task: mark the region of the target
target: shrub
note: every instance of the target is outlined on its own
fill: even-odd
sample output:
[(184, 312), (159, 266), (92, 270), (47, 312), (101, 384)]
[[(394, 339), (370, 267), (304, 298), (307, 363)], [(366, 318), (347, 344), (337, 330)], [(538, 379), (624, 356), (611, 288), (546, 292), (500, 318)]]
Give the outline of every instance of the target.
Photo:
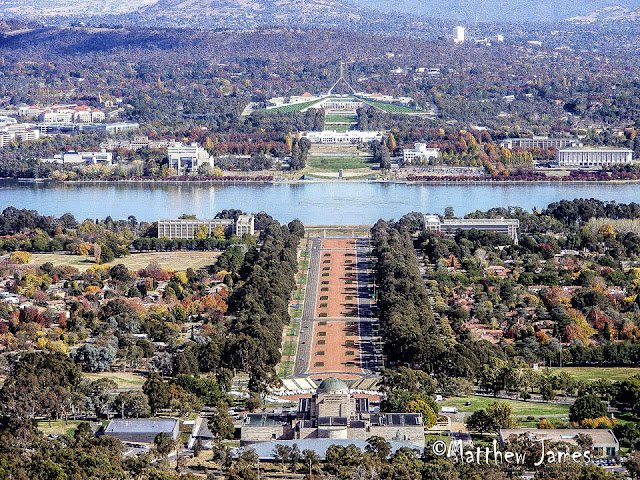
[(21, 264), (28, 264), (32, 257), (32, 254), (28, 252), (24, 251), (15, 251), (10, 255), (9, 259), (12, 263)]

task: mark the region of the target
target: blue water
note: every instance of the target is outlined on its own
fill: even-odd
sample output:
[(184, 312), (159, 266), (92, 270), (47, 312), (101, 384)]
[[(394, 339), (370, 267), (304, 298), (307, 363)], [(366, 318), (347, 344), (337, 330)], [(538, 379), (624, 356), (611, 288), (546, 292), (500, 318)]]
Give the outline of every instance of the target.
[(379, 219), (397, 219), (411, 211), (442, 213), (446, 206), (452, 206), (458, 216), (477, 210), (486, 210), (492, 207), (519, 206), (529, 210), (534, 207), (541, 208), (559, 199), (592, 198), (628, 203), (632, 201), (640, 202), (640, 184), (550, 183), (446, 185), (391, 184), (360, 182), (340, 182), (264, 185), (216, 185), (183, 183), (161, 184), (64, 184), (60, 183), (22, 184), (11, 181), (0, 182), (0, 209), (10, 206), (33, 209), (42, 214), (58, 216), (70, 211), (78, 220), (111, 217), (115, 219), (124, 219), (133, 214), (138, 220), (153, 221), (162, 218), (174, 218), (183, 213), (194, 214), (201, 218), (209, 218), (222, 209), (238, 208), (244, 211), (256, 213), (263, 210), (284, 223), (298, 217), (304, 224), (373, 224)]

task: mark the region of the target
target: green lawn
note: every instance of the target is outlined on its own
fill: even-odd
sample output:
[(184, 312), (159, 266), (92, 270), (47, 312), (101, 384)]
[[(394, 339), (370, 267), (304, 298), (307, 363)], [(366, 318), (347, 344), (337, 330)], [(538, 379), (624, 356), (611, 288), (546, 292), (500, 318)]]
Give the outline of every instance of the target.
[(418, 114), (428, 114), (428, 112), (407, 107), (400, 105), (393, 104), (366, 99), (362, 98), (357, 98), (365, 103), (377, 108), (385, 112), (390, 113)]
[(601, 379), (607, 379), (611, 381), (618, 381), (623, 380), (635, 375), (640, 375), (640, 368), (624, 367), (564, 367), (561, 369), (558, 367), (554, 367), (550, 369), (555, 375), (561, 371), (566, 371), (577, 380), (581, 380), (587, 382), (592, 382)]
[[(497, 401), (509, 404), (514, 415), (530, 415), (534, 416), (549, 415), (568, 415), (569, 410), (569, 406), (553, 403), (539, 403), (500, 399), (495, 399), (491, 397), (475, 396), (469, 396), (467, 397), (454, 397), (438, 403), (438, 407), (446, 406), (453, 407), (457, 407), (460, 412), (474, 412), (480, 409), (485, 408), (492, 402)], [(465, 405), (466, 400), (471, 402), (470, 406)]]
[(66, 423), (62, 420), (58, 421), (52, 421), (50, 427), (48, 421), (38, 421), (38, 429), (45, 435), (53, 434), (60, 435), (64, 435), (73, 436), (74, 431), (81, 422), (82, 421), (78, 421), (70, 420)]
[(334, 123), (352, 123), (358, 121), (357, 115), (350, 115), (330, 114), (325, 115), (325, 122)]
[(288, 341), (284, 343), (282, 350), (282, 356), (294, 356), (296, 352), (297, 343), (293, 341)]
[(308, 167), (324, 170), (337, 170), (341, 169), (345, 170), (363, 168), (368, 168), (373, 166), (376, 164), (371, 163), (371, 157), (365, 156), (333, 156), (329, 157), (315, 156), (310, 156), (308, 159)]
[(324, 127), (328, 130), (333, 130), (337, 132), (338, 133), (344, 133), (352, 129), (353, 129), (354, 125), (346, 124), (331, 124)]
[(294, 369), (294, 363), (296, 362), (290, 361), (284, 361), (279, 364), (278, 371), (278, 373), (277, 373), (279, 377), (284, 377), (288, 376), (292, 374)]
[(266, 109), (265, 111), (269, 113), (282, 113), (299, 112), (304, 109), (308, 108), (321, 101), (322, 99), (312, 101), (289, 105), (284, 105), (284, 106)]

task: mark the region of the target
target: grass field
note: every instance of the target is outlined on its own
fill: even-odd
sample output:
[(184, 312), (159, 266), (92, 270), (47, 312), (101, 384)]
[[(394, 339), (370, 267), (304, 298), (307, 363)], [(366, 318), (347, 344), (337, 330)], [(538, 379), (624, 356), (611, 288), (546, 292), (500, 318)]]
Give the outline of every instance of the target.
[(317, 156), (310, 156), (308, 159), (308, 167), (324, 170), (337, 170), (341, 169), (346, 170), (362, 168), (370, 168), (376, 164), (371, 163), (371, 157), (365, 156), (333, 156), (329, 157)]
[(612, 381), (618, 381), (623, 380), (635, 375), (640, 375), (640, 368), (624, 367), (563, 367), (562, 369), (558, 367), (554, 367), (550, 370), (555, 374), (564, 371), (568, 372), (573, 378), (587, 382), (592, 382), (601, 379), (606, 379)]
[(321, 101), (322, 99), (312, 101), (289, 105), (285, 105), (280, 107), (270, 108), (264, 111), (271, 113), (282, 113), (299, 112), (306, 108), (310, 107), (317, 103)]
[[(200, 269), (208, 266), (214, 264), (221, 252), (191, 252), (178, 251), (176, 252), (161, 252), (137, 253), (116, 259), (104, 265), (112, 266), (118, 264), (123, 264), (130, 270), (136, 271), (146, 267), (153, 261), (157, 261), (162, 268), (179, 271), (183, 271), (189, 268)], [(54, 266), (67, 265), (74, 266), (82, 272), (95, 265), (93, 256), (85, 256), (57, 253), (48, 253), (44, 254), (34, 254), (29, 264), (40, 265), (47, 262), (52, 262)]]
[(325, 123), (351, 123), (359, 121), (357, 115), (350, 115), (330, 114), (325, 115)]
[(84, 373), (83, 375), (91, 380), (96, 380), (100, 378), (107, 378), (114, 381), (118, 385), (118, 389), (120, 390), (141, 388), (146, 379), (145, 377), (136, 373), (128, 372), (103, 372), (99, 373)]
[[(509, 404), (514, 415), (530, 415), (534, 416), (549, 415), (568, 415), (569, 409), (569, 405), (565, 405), (553, 403), (539, 403), (502, 399), (495, 399), (491, 397), (472, 396), (466, 397), (455, 397), (447, 399), (442, 402), (438, 402), (438, 406), (442, 406), (457, 407), (460, 412), (474, 412), (480, 409), (485, 408), (491, 403), (497, 401)], [(466, 406), (465, 401), (470, 401), (472, 405)]]
[(428, 114), (429, 112), (418, 110), (400, 105), (391, 104), (387, 103), (370, 100), (369, 99), (357, 98), (361, 101), (388, 113), (423, 114)]
[(72, 436), (77, 427), (81, 422), (79, 421), (70, 420), (66, 423), (62, 420), (57, 421), (52, 421), (50, 427), (48, 421), (38, 421), (38, 429), (45, 435), (55, 434), (56, 435), (65, 435)]

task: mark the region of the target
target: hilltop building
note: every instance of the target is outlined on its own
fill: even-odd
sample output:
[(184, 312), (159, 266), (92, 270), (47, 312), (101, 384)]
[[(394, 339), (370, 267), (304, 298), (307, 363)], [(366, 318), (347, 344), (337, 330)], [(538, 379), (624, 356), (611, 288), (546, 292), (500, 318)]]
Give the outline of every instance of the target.
[(440, 232), (447, 235), (455, 235), (457, 230), (461, 230), (465, 231), (474, 229), (484, 231), (491, 231), (504, 234), (510, 236), (514, 243), (518, 242), (519, 219), (506, 219), (502, 218), (496, 219), (447, 219), (441, 220), (438, 215), (426, 214), (424, 217), (424, 228), (431, 231)]
[(424, 447), (424, 425), (421, 413), (379, 413), (371, 411), (368, 398), (354, 398), (345, 382), (335, 377), (324, 379), (313, 396), (299, 399), (297, 412), (289, 414), (279, 414), (257, 413), (247, 415), (241, 428), (241, 445), (279, 440), (328, 439), (335, 440), (352, 439), (365, 440), (373, 436), (379, 436), (391, 441), (413, 446)]
[(241, 238), (245, 234), (255, 235), (254, 220), (254, 215), (240, 215), (236, 221), (232, 219), (212, 219), (208, 220), (190, 219), (170, 219), (158, 221), (158, 238), (179, 239), (193, 239), (197, 230), (204, 225), (207, 229), (207, 236), (211, 236), (217, 227), (222, 226), (225, 230), (230, 232)]
[(334, 144), (354, 144), (367, 143), (376, 140), (382, 143), (383, 137), (382, 132), (374, 131), (349, 130), (345, 132), (338, 132), (334, 130), (325, 130), (323, 131), (311, 131), (302, 133), (300, 138), (307, 138), (311, 143)]
[(55, 105), (47, 107), (31, 106), (23, 106), (18, 108), (18, 115), (26, 117), (36, 119), (44, 123), (70, 122), (85, 123), (90, 123), (101, 122), (105, 120), (105, 113), (99, 109), (84, 105), (69, 104), (71, 105)]
[(454, 30), (454, 43), (459, 44), (460, 44), (464, 43), (465, 39), (465, 28), (462, 26), (456, 26)]
[(214, 160), (205, 149), (200, 147), (195, 142), (189, 145), (185, 145), (177, 141), (174, 145), (169, 145), (167, 150), (169, 162), (169, 167), (174, 169), (178, 175), (183, 175), (197, 171), (199, 167), (206, 164), (213, 168), (214, 166)]
[(621, 165), (633, 163), (633, 152), (631, 149), (621, 148), (599, 147), (582, 147), (578, 148), (567, 148), (557, 150), (555, 160), (556, 165), (570, 167), (583, 167), (581, 168)]
[(419, 163), (424, 160), (428, 160), (431, 158), (438, 158), (440, 155), (440, 149), (436, 148), (428, 148), (426, 143), (415, 143), (414, 148), (412, 149), (403, 149), (403, 162), (406, 164)]

